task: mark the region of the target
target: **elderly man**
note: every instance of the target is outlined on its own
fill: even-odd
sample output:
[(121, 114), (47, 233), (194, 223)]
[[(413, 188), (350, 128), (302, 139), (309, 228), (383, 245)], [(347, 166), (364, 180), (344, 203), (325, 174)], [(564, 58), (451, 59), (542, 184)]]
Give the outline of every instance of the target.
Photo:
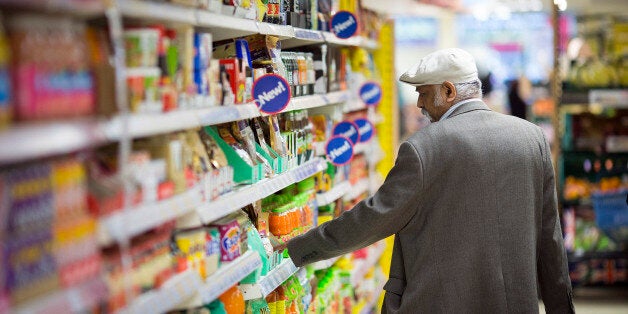
[(396, 163), (375, 195), (357, 204), (353, 209), (289, 242), (287, 250), (297, 266), (340, 255), (360, 248), (396, 233), (389, 281), (385, 285), (384, 313), (536, 313), (539, 309), (537, 297), (539, 290), (548, 313), (573, 313), (572, 294), (557, 209), (554, 175), (549, 146), (540, 128), (524, 120), (491, 111), (481, 100), (481, 86), (473, 58), (462, 49), (444, 49), (428, 55), (401, 76), (400, 81), (415, 86), (419, 94), (417, 106), (434, 122), (413, 135), (400, 146)]

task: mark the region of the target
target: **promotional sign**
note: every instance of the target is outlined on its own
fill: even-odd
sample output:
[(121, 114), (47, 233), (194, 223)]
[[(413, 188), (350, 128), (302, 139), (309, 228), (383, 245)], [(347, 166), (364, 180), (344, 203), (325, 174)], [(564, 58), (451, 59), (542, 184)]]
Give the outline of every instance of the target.
[(358, 24), (356, 16), (352, 13), (347, 11), (340, 11), (333, 15), (331, 22), (331, 27), (332, 31), (338, 38), (345, 39), (349, 38), (353, 36), (357, 33), (358, 28)]
[(354, 123), (349, 121), (342, 121), (334, 126), (332, 132), (332, 136), (339, 135), (347, 138), (351, 140), (352, 145), (357, 144), (360, 140), (360, 135), (358, 130), (358, 126)]
[(378, 83), (374, 82), (365, 82), (361, 87), (359, 93), (361, 100), (368, 106), (375, 106), (379, 104), (381, 100), (382, 96), (382, 91), (381, 87)]
[(353, 121), (358, 127), (358, 132), (360, 136), (360, 142), (367, 142), (373, 137), (374, 133), (374, 127), (372, 123), (366, 119), (357, 119)]
[(287, 81), (281, 76), (274, 74), (267, 74), (256, 80), (253, 86), (253, 95), (256, 104), (261, 112), (269, 114), (273, 114), (278, 113), (285, 109), (289, 103), (291, 98), (291, 91)]
[(333, 136), (328, 142), (326, 146), (326, 155), (330, 162), (336, 166), (340, 166), (350, 162), (353, 156), (353, 146), (348, 138), (341, 136)]

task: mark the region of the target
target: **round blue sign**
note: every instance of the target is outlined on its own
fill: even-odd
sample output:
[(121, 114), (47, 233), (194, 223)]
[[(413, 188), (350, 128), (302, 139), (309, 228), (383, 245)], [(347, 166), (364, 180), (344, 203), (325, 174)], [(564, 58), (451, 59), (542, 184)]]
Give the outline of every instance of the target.
[(349, 38), (353, 36), (357, 33), (358, 27), (358, 21), (355, 15), (348, 11), (339, 11), (332, 17), (331, 22), (331, 28), (333, 33), (339, 38), (345, 39)]
[(326, 146), (326, 153), (327, 157), (331, 163), (337, 166), (343, 165), (351, 161), (353, 154), (353, 146), (348, 138), (341, 136), (333, 136), (328, 142)]
[(381, 87), (378, 83), (374, 82), (365, 82), (361, 87), (359, 93), (361, 100), (368, 106), (375, 106), (379, 104), (381, 100), (382, 96), (382, 91)]
[(360, 139), (360, 135), (358, 130), (358, 126), (354, 123), (349, 121), (342, 121), (334, 126), (332, 133), (333, 136), (338, 135), (348, 138), (352, 143), (353, 146), (358, 143)]
[(358, 129), (360, 137), (360, 142), (367, 142), (372, 138), (374, 134), (374, 130), (375, 130), (372, 123), (366, 119), (358, 119), (354, 120), (354, 122), (358, 127)]
[(270, 114), (274, 114), (280, 112), (286, 108), (290, 101), (291, 97), (291, 91), (287, 81), (281, 76), (274, 74), (267, 74), (256, 80), (253, 86), (253, 95), (256, 104), (261, 112)]

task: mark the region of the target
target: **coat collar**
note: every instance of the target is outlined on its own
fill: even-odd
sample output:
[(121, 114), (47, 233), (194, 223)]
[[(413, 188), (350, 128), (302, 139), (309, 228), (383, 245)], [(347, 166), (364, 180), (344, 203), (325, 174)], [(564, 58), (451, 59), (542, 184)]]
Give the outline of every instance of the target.
[(489, 111), (491, 110), (484, 102), (480, 101), (474, 101), (472, 102), (466, 103), (459, 107), (455, 109), (453, 113), (449, 116), (449, 118), (462, 114), (472, 111), (479, 110), (485, 110)]

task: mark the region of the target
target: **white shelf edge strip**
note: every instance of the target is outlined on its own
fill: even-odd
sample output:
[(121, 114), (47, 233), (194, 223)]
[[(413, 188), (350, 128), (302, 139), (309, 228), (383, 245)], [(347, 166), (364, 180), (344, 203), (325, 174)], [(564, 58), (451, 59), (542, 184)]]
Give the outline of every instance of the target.
[(201, 286), (202, 282), (200, 276), (193, 270), (188, 270), (174, 276), (165, 282), (159, 289), (153, 290), (143, 294), (134, 301), (123, 313), (160, 313), (167, 312), (175, 308), (175, 306), (185, 301), (193, 296)]
[(278, 36), (282, 39), (292, 39), (315, 42), (327, 42), (331, 44), (347, 46), (360, 46), (369, 49), (377, 49), (378, 43), (374, 40), (358, 36), (347, 39), (341, 39), (329, 32), (322, 32), (313, 30), (296, 28), (288, 25), (278, 25), (227, 15), (211, 12), (206, 10), (165, 3), (152, 3), (148, 1), (128, 0), (117, 0), (118, 6), (122, 15), (135, 18), (149, 18), (167, 21), (190, 24), (198, 26), (213, 28), (219, 28), (236, 32), (255, 33)]
[(335, 257), (333, 258), (317, 262), (313, 264), (312, 265), (313, 269), (316, 270), (321, 270), (329, 268), (335, 264), (335, 262), (339, 260), (341, 258), (339, 257)]
[(95, 119), (86, 118), (88, 119), (64, 120), (49, 122), (17, 123), (5, 130), (0, 130), (0, 165), (18, 162), (60, 154), (67, 153), (102, 144), (107, 142), (107, 138), (102, 131), (102, 121)]
[(216, 273), (208, 277), (205, 281), (200, 290), (202, 303), (207, 304), (214, 300), (231, 287), (235, 285), (262, 265), (261, 259), (259, 255), (256, 251), (247, 251), (245, 254), (229, 264), (219, 268)]
[(164, 200), (147, 204), (143, 204), (137, 207), (124, 211), (117, 212), (102, 219), (99, 226), (101, 235), (101, 243), (106, 244), (111, 240), (121, 241), (123, 239), (129, 238), (142, 233), (168, 221), (176, 218), (192, 211), (202, 203), (202, 197), (199, 185), (184, 192)]
[(49, 313), (53, 311), (69, 313), (77, 313), (87, 311), (97, 304), (107, 296), (107, 287), (104, 281), (98, 278), (64, 290), (53, 292), (14, 309), (12, 313), (19, 314), (40, 314)]
[(291, 259), (287, 258), (265, 276), (260, 279), (258, 283), (254, 284), (246, 284), (239, 286), (244, 296), (245, 300), (250, 300), (260, 298), (264, 298), (283, 283), (291, 276), (297, 272), (299, 268), (295, 266)]
[(369, 185), (370, 183), (368, 178), (364, 178), (366, 179), (362, 179), (352, 186), (350, 192), (347, 193), (344, 197), (345, 200), (351, 200), (368, 191), (369, 189)]
[(379, 242), (376, 247), (372, 253), (363, 263), (360, 263), (359, 267), (356, 271), (351, 273), (351, 282), (354, 287), (358, 285), (362, 281), (369, 270), (376, 265), (385, 250), (385, 246), (383, 242)]
[(337, 184), (329, 191), (325, 193), (317, 194), (316, 197), (318, 206), (323, 206), (331, 203), (340, 198), (344, 195), (349, 192), (351, 188), (351, 184), (346, 181)]
[(316, 158), (296, 168), (271, 178), (222, 196), (216, 200), (197, 207), (197, 210), (202, 222), (207, 223), (215, 220), (236, 211), (246, 205), (254, 202), (278, 191), (286, 187), (291, 184), (298, 182), (321, 171), (326, 169), (327, 165), (323, 158)]

